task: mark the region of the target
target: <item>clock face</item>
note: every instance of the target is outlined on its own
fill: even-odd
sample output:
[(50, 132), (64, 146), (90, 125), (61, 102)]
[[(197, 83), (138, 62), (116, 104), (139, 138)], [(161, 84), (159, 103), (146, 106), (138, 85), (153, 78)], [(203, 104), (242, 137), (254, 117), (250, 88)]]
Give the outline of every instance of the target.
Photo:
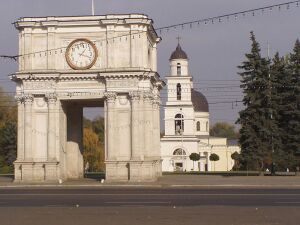
[(85, 39), (77, 39), (73, 41), (72, 41), (67, 48), (66, 53), (66, 59), (69, 66), (73, 69), (77, 70), (81, 70), (90, 69), (95, 63), (97, 59), (98, 55), (97, 49), (94, 43), (89, 40)]

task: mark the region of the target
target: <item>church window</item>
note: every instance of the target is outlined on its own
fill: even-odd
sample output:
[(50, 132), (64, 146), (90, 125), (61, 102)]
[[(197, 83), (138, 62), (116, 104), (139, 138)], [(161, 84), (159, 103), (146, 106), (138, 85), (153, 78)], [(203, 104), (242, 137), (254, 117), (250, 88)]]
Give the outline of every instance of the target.
[(196, 125), (197, 132), (198, 131), (200, 131), (200, 122), (198, 121)]
[(177, 63), (177, 75), (181, 75), (181, 64), (179, 63)]
[(175, 134), (178, 135), (182, 135), (184, 131), (184, 116), (181, 114), (177, 114), (175, 117)]
[(179, 148), (180, 149), (176, 149), (173, 153), (173, 155), (186, 155), (186, 153), (183, 149)]
[(181, 91), (182, 93), (181, 85), (179, 82), (177, 85), (176, 91), (177, 89), (177, 100), (181, 100)]

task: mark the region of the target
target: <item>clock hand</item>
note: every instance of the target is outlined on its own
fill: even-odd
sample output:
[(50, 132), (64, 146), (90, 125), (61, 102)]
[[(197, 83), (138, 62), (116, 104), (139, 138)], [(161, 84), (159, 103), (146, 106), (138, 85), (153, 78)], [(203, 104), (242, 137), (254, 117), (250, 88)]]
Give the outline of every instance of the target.
[(82, 54), (81, 56), (88, 57), (86, 58), (91, 58), (91, 56), (86, 55)]
[(78, 55), (82, 56), (86, 50), (85, 48), (81, 54)]

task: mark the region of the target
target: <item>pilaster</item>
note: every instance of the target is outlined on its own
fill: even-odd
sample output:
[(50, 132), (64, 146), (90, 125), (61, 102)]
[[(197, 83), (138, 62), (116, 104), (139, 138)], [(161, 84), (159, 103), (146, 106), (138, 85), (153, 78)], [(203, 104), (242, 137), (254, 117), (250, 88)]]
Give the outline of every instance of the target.
[(56, 153), (56, 109), (57, 96), (53, 93), (49, 93), (46, 97), (46, 98), (48, 102), (48, 145), (47, 158), (49, 162), (54, 162), (57, 160)]
[(145, 155), (148, 157), (152, 157), (153, 155), (153, 123), (152, 104), (152, 94), (148, 92), (144, 93), (144, 110), (145, 108), (144, 116), (145, 114), (144, 122), (145, 148)]
[(132, 147), (131, 148), (131, 159), (134, 160), (138, 159), (140, 155), (139, 142), (139, 112), (138, 110), (140, 97), (140, 93), (138, 92), (130, 92), (131, 106), (131, 143)]
[(107, 153), (106, 160), (115, 160), (117, 155), (116, 156), (116, 151), (114, 142), (116, 141), (114, 137), (115, 129), (115, 115), (114, 117), (115, 111), (115, 105), (117, 94), (114, 92), (107, 92), (103, 95), (105, 95), (107, 104), (107, 112), (106, 117), (107, 115), (107, 126), (106, 130), (107, 138)]
[(25, 119), (24, 117), (25, 122), (24, 127), (24, 138), (25, 144), (24, 155), (24, 159), (27, 161), (33, 161), (32, 142), (32, 107), (33, 101), (34, 99), (32, 95), (28, 94), (29, 95), (24, 95), (24, 105), (25, 103), (24, 109), (25, 113), (24, 114)]
[(140, 156), (140, 160), (144, 160), (145, 152), (146, 154), (145, 145), (145, 137), (144, 133), (145, 127), (145, 112), (144, 101), (144, 97), (142, 93), (140, 95), (139, 107), (138, 110), (139, 115), (138, 119), (139, 117), (139, 147), (140, 151), (139, 156)]
[(17, 99), (18, 111), (18, 123), (17, 140), (17, 161), (23, 161), (24, 159), (24, 121), (24, 98), (21, 96), (15, 96), (16, 101)]

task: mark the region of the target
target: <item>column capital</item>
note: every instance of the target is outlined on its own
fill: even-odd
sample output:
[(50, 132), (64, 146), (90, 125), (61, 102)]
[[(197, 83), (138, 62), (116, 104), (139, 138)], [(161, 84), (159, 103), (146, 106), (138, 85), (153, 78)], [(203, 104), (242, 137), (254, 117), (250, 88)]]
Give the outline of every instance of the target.
[(152, 105), (154, 109), (157, 109), (158, 108), (160, 104), (160, 100), (155, 98), (152, 100)]
[(24, 99), (25, 98), (21, 95), (16, 95), (15, 98), (16, 102), (17, 100), (18, 105), (23, 103)]
[(104, 95), (105, 97), (109, 103), (114, 103), (116, 99), (117, 95), (117, 93), (115, 92), (105, 92)]
[(23, 97), (25, 104), (32, 104), (33, 102), (34, 97), (33, 96), (32, 94), (27, 94), (23, 96)]
[(144, 92), (143, 94), (143, 98), (145, 102), (150, 102), (153, 98), (153, 94), (150, 92)]
[(137, 101), (140, 100), (140, 92), (138, 91), (131, 91), (133, 92), (129, 92), (130, 99), (133, 101)]
[(50, 103), (55, 103), (57, 100), (57, 94), (55, 93), (47, 93), (45, 96), (45, 97), (49, 104)]

